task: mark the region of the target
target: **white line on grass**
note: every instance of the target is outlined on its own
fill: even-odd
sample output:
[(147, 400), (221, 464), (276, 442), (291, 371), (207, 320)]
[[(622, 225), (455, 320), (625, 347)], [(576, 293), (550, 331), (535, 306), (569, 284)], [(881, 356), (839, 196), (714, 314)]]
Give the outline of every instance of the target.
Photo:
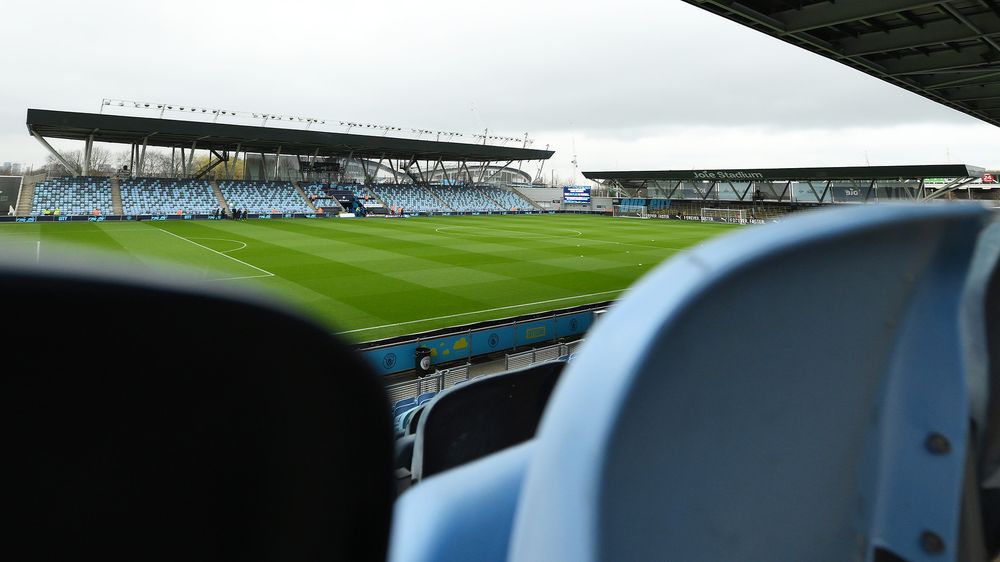
[[(233, 257), (203, 245), (184, 237), (158, 227), (154, 227), (160, 231), (195, 245), (229, 259), (262, 272), (265, 275), (255, 276), (252, 277), (270, 277), (275, 276), (275, 274), (263, 269)], [(230, 280), (235, 278), (226, 278), (221, 280)]]
[(338, 332), (336, 334), (348, 334), (353, 333), (413, 324), (446, 319), (512, 309), (576, 299), (615, 293), (623, 293), (630, 289), (625, 289), (613, 290), (546, 300), (481, 310), (455, 314), (415, 320), (383, 325)]
[[(506, 229), (486, 227), (471, 225), (455, 225), (435, 228), (435, 232), (444, 234), (447, 230), (463, 229), (486, 230), (496, 232), (505, 232), (523, 235), (528, 234), (535, 235), (530, 238), (541, 238), (552, 237), (552, 235), (547, 233), (541, 233), (510, 229)], [(556, 228), (556, 230), (566, 231), (575, 233), (574, 237), (577, 236), (582, 236), (582, 232), (574, 229), (562, 228)], [(475, 236), (494, 236), (490, 234), (483, 234), (469, 233)], [(569, 237), (564, 235), (556, 237)]]
[(237, 240), (220, 238), (196, 237), (191, 237), (192, 240), (209, 240), (224, 241), (233, 242), (239, 244), (243, 246), (229, 250), (220, 251), (220, 253), (227, 254), (230, 252), (238, 251), (246, 248), (248, 243)]
[(208, 282), (237, 280), (246, 279), (261, 278), (265, 278), (273, 276), (273, 275), (256, 275), (246, 276), (230, 277), (211, 279), (207, 279)]

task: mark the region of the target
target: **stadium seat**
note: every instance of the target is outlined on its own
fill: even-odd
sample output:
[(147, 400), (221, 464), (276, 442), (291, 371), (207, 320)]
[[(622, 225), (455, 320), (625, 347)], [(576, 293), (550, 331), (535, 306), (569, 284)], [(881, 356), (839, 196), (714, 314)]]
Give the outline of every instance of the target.
[(417, 428), (411, 470), (414, 481), (425, 478), (528, 440), (533, 437), (547, 402), (565, 364), (556, 360), (518, 370), (480, 378), (458, 387), (451, 387), (426, 406)]
[[(907, 206), (881, 205), (801, 214), (783, 222), (722, 237), (667, 262), (643, 279), (597, 325), (560, 380), (535, 437), (519, 457), (507, 450), (423, 480), (398, 500), (391, 549), (393, 561), (478, 559), (535, 560), (932, 560), (983, 559), (984, 543), (996, 536), (997, 444), (1000, 397), (987, 391), (1000, 385), (996, 256), (1000, 249), (997, 227), (984, 231), (988, 212), (975, 205)], [(516, 505), (511, 527), (502, 519)], [(509, 527), (509, 542), (495, 546)]]
[(175, 214), (179, 209), (188, 214), (209, 214), (220, 205), (208, 181), (200, 180), (149, 178), (137, 178), (121, 181), (120, 192), (124, 214)]
[(105, 215), (113, 214), (113, 203), (110, 179), (101, 177), (60, 177), (46, 180), (37, 184), (34, 192), (30, 215), (42, 215), (45, 209), (53, 210), (59, 208), (61, 215), (90, 215), (95, 208)]
[(308, 213), (313, 211), (291, 183), (287, 181), (267, 181), (226, 180), (217, 182), (220, 190), (230, 208), (247, 209), (249, 213), (259, 214), (280, 213)]
[[(108, 272), (42, 269), (0, 262), (0, 289), (13, 330), (7, 333), (0, 387), (4, 457), (4, 509), (12, 516), (5, 525), (4, 556), (10, 560), (62, 560), (86, 558), (105, 560), (384, 560), (393, 498), (391, 426), (382, 384), (353, 350), (329, 335), (328, 331), (271, 305), (233, 293), (213, 293), (180, 282), (121, 276), (112, 278)], [(303, 349), (303, 353), (256, 353), (260, 350)]]

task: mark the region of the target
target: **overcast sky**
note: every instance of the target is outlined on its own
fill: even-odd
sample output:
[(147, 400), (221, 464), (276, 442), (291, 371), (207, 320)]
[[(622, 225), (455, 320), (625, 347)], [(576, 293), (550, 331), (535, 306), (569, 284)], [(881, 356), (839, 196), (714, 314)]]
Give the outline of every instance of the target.
[(500, 3), (443, 0), (346, 2), (293, 0), (228, 2), (175, 0), (169, 2), (33, 0), (2, 0), (0, 15), (5, 24), (0, 39), (0, 161), (43, 162), (46, 152), (28, 135), (24, 124), (27, 107), (96, 112), (103, 97), (437, 129), (519, 136), (529, 132), (536, 148), (550, 147), (558, 153), (546, 167), (568, 178), (575, 147), (580, 170), (917, 164), (956, 162), (999, 168), (1000, 129), (676, 0), (621, 0), (597, 4), (568, 0), (510, 0)]

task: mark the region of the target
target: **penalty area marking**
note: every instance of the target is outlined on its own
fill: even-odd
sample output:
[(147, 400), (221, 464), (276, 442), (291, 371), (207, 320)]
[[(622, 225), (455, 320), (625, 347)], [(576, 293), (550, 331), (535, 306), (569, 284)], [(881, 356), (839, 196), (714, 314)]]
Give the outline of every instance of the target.
[(338, 332), (336, 334), (340, 335), (374, 330), (420, 323), (454, 318), (473, 315), (545, 304), (563, 301), (616, 293), (624, 293), (630, 289), (625, 289), (613, 290), (546, 300), (481, 310), (422, 319), (370, 327)]
[(217, 281), (265, 277), (272, 277), (276, 274), (263, 269), (233, 257), (198, 243), (192, 240), (163, 229), (159, 227), (155, 227), (160, 231), (185, 241), (246, 266), (250, 267), (262, 273), (262, 275), (232, 277), (210, 280)]

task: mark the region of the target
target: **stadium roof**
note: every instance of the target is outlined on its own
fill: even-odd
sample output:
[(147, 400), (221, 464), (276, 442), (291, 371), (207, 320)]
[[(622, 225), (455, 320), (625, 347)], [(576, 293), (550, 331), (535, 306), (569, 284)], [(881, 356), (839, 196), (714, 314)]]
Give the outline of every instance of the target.
[(275, 154), (292, 154), (364, 158), (417, 159), (451, 161), (543, 160), (552, 157), (554, 151), (466, 143), (446, 142), (292, 129), (100, 114), (28, 109), (26, 124), (29, 131), (43, 137), (86, 141), (92, 135), (95, 142), (134, 144), (164, 147), (190, 147), (196, 142), (197, 148)]
[(589, 180), (614, 180), (622, 183), (652, 180), (759, 181), (858, 180), (884, 180), (942, 178), (981, 178), (986, 171), (982, 168), (960, 164), (937, 165), (838, 167), (747, 169), (640, 171), (586, 171), (582, 173)]
[(684, 0), (689, 3), (792, 44), (819, 54), (995, 125), (1000, 125), (1000, 3), (994, 0), (771, 0)]

